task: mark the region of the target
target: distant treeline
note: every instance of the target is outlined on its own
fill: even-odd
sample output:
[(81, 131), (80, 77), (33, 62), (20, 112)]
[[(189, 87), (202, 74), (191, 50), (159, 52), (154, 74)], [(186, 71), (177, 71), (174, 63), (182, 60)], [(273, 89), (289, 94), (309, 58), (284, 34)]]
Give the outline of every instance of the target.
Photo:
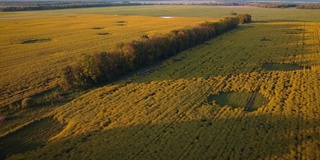
[(299, 9), (320, 9), (320, 4), (319, 3), (317, 4), (301, 4), (296, 7)]
[(297, 4), (291, 3), (293, 4), (285, 3), (251, 3), (253, 4), (249, 4), (252, 6), (266, 8), (289, 8), (306, 9), (320, 9), (320, 4), (318, 3), (312, 3), (300, 4), (302, 3)]
[(41, 10), (65, 9), (74, 8), (102, 7), (119, 6), (125, 6), (148, 5), (198, 5), (221, 6), (246, 6), (246, 5), (265, 8), (287, 8), (310, 9), (320, 9), (320, 3), (308, 3), (304, 4), (288, 3), (258, 3), (260, 2), (255, 3), (233, 2), (195, 2), (182, 1), (180, 2), (176, 1), (170, 2), (171, 1), (165, 2), (158, 1), (152, 2), (142, 2), (144, 1), (132, 3), (127, 1), (119, 2), (94, 1), (93, 2), (87, 1), (50, 1), (28, 2), (16, 2), (0, 2), (0, 12), (24, 11)]
[(111, 81), (117, 77), (135, 69), (150, 65), (160, 60), (163, 60), (169, 57), (173, 56), (182, 51), (204, 42), (220, 34), (235, 28), (237, 27), (239, 23), (249, 23), (251, 20), (251, 15), (247, 14), (241, 14), (236, 17), (227, 17), (218, 22), (206, 22), (192, 28), (184, 29), (174, 30), (167, 34), (163, 35), (157, 35), (149, 38), (148, 35), (143, 35), (140, 40), (134, 40), (128, 43), (121, 43), (117, 45), (115, 50), (112, 52), (97, 53), (92, 55), (88, 54), (82, 55), (79, 60), (74, 65), (70, 65), (63, 68), (62, 73), (60, 86), (66, 90), (70, 90), (89, 87), (99, 83)]
[(65, 9), (74, 8), (79, 8), (98, 7), (121, 6), (128, 6), (141, 5), (141, 3), (117, 2), (119, 3), (113, 2), (108, 2), (98, 1), (90, 2), (80, 1), (72, 2), (67, 2), (51, 1), (53, 2), (47, 1), (49, 2), (43, 1), (45, 2), (0, 2), (0, 11), (4, 12), (21, 11), (43, 10)]
[(298, 6), (298, 4), (294, 4), (282, 3), (252, 3), (254, 4), (249, 4), (252, 6), (264, 8), (294, 8)]
[(248, 4), (246, 3), (230, 2), (208, 2), (186, 1), (157, 1), (151, 2), (153, 1), (147, 2), (145, 2), (141, 1), (141, 4), (146, 5), (201, 5), (218, 6), (243, 6)]

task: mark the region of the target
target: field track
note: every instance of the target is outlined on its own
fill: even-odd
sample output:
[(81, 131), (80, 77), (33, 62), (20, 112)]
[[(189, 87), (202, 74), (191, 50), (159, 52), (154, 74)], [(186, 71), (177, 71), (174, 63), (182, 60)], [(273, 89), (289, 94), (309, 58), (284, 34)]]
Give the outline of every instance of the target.
[(251, 94), (251, 96), (246, 105), (244, 108), (245, 111), (249, 111), (252, 106), (253, 106), (256, 96), (259, 91), (260, 90), (257, 90)]

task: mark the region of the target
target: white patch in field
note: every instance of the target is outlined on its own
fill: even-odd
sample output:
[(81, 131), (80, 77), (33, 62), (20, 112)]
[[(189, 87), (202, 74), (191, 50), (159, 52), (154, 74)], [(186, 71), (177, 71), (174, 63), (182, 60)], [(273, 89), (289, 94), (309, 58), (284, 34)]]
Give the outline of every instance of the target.
[(159, 18), (171, 19), (169, 18), (173, 18), (175, 17), (167, 16), (162, 16)]

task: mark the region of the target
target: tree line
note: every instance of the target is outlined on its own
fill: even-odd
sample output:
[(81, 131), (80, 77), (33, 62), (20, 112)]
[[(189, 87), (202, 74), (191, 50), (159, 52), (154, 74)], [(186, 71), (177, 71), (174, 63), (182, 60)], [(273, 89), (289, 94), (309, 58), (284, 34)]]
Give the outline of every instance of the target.
[(75, 64), (66, 66), (62, 70), (60, 85), (64, 90), (70, 90), (90, 87), (96, 84), (104, 82), (108, 82), (123, 74), (132, 70), (150, 65), (160, 60), (163, 60), (169, 57), (173, 56), (182, 51), (204, 42), (220, 34), (233, 29), (237, 27), (239, 24), (251, 22), (251, 15), (247, 14), (240, 14), (236, 17), (229, 17), (222, 19), (218, 22), (205, 22), (195, 27), (183, 29), (173, 30), (169, 33), (164, 35), (158, 35), (151, 37), (144, 35), (138, 40), (134, 40), (130, 42), (117, 44), (115, 50), (111, 52), (96, 53), (92, 55), (88, 54), (83, 54)]
[(0, 6), (6, 6), (4, 7), (0, 8), (0, 12), (4, 12), (23, 11), (42, 10), (48, 10), (61, 9), (80, 8), (97, 7), (101, 7), (120, 6), (128, 6), (141, 5), (140, 3), (136, 3), (124, 2), (120, 3), (112, 2), (106, 2), (100, 1), (88, 2), (82, 1), (84, 2), (79, 1), (75, 2), (57, 2), (54, 1), (50, 2), (4, 2), (0, 3)]
[(252, 6), (264, 8), (289, 8), (306, 9), (320, 9), (320, 4), (316, 3), (301, 3), (297, 4), (293, 3), (251, 3), (253, 4), (249, 4)]
[(196, 5), (219, 6), (244, 6), (248, 5), (257, 7), (266, 8), (287, 8), (310, 9), (320, 9), (320, 4), (316, 3), (280, 3), (282, 2), (274, 3), (256, 3), (234, 2), (223, 2), (219, 3), (207, 2), (157, 2), (150, 3), (142, 2), (132, 2), (124, 1), (120, 3), (115, 2), (93, 1), (94, 2), (86, 1), (75, 1), (69, 2), (65, 1), (54, 1), (32, 2), (13, 1), (11, 2), (0, 2), (0, 12), (26, 11), (39, 10), (46, 10), (63, 9), (78, 8), (99, 7), (122, 6), (150, 5)]
[(254, 3), (249, 5), (262, 8), (294, 8), (298, 6), (298, 4), (281, 3), (280, 3)]
[(320, 4), (301, 4), (296, 7), (299, 9), (320, 9)]

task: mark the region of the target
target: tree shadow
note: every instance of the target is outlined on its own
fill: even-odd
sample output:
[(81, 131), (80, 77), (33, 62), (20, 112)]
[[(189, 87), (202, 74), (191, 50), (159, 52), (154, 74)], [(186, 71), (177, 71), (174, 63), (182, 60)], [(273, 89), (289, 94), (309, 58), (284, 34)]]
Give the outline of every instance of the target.
[[(304, 152), (298, 149), (302, 144), (311, 143), (315, 145), (304, 145), (305, 150), (314, 150), (319, 149), (319, 144), (320, 136), (315, 132), (309, 132), (318, 128), (319, 122), (315, 120), (303, 121), (305, 120), (295, 117), (268, 115), (253, 116), (245, 114), (240, 114), (237, 116), (232, 116), (228, 118), (221, 118), (210, 115), (204, 118), (195, 120), (175, 122), (164, 124), (152, 124), (150, 123), (118, 128), (103, 127), (93, 132), (85, 133), (76, 135), (63, 139), (59, 139), (51, 142), (43, 148), (29, 154), (25, 157), (20, 155), (20, 158), (33, 159), (31, 158), (46, 159), (50, 158), (59, 159), (77, 159), (81, 158), (94, 159), (268, 159), (273, 157), (281, 159), (285, 157), (292, 159)], [(306, 156), (315, 158), (320, 154), (315, 152)]]
[[(225, 76), (264, 71), (263, 63), (284, 63), (293, 64), (297, 62), (301, 65), (299, 60), (295, 59), (301, 55), (305, 55), (312, 51), (307, 44), (300, 44), (302, 40), (307, 41), (313, 37), (303, 36), (301, 35), (308, 32), (303, 29), (303, 24), (287, 24), (271, 22), (257, 22), (255, 23), (241, 26), (238, 28), (210, 40), (205, 43), (182, 52), (175, 56), (163, 61), (157, 63), (153, 65), (133, 72), (126, 77), (133, 78), (135, 76), (139, 78), (138, 82), (146, 82), (166, 80), (188, 79), (197, 77), (198, 78), (205, 78), (217, 76)], [(261, 41), (261, 38), (272, 39), (272, 41)], [(252, 31), (260, 27), (260, 32)], [(289, 34), (286, 32), (294, 32), (296, 34)], [(274, 32), (274, 34), (270, 34), (270, 32)]]
[(8, 156), (14, 154), (23, 153), (29, 151), (34, 150), (45, 145), (49, 138), (58, 133), (62, 131), (64, 127), (64, 124), (62, 124), (58, 121), (52, 118), (52, 117), (48, 117), (37, 121), (35, 121), (27, 125), (12, 133), (10, 133), (5, 136), (0, 138), (0, 159), (4, 159)]

